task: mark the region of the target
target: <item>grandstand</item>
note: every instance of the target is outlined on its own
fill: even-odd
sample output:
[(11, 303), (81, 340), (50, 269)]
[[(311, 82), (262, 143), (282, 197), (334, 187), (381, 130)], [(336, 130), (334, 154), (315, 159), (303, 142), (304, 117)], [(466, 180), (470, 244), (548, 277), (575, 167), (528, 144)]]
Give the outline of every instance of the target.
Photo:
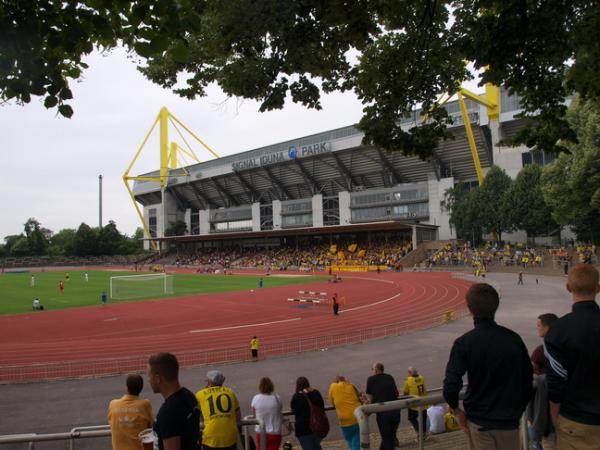
[[(181, 168), (156, 171), (136, 177), (133, 192), (135, 200), (142, 205), (147, 238), (151, 237), (160, 243), (162, 251), (171, 248), (202, 249), (231, 246), (252, 247), (273, 247), (285, 244), (299, 246), (316, 240), (328, 245), (341, 240), (359, 239), (369, 241), (410, 240), (414, 249), (424, 241), (453, 239), (455, 235), (449, 224), (448, 214), (439, 207), (445, 191), (459, 181), (474, 184), (478, 182), (477, 169), (472, 156), (458, 102), (449, 102), (445, 106), (455, 123), (449, 129), (453, 138), (440, 143), (428, 161), (402, 155), (398, 152), (389, 153), (362, 143), (363, 133), (353, 125), (295, 139)], [(466, 104), (481, 167), (484, 172), (494, 163), (514, 177), (525, 163), (539, 162), (525, 147), (509, 148), (497, 145), (500, 139), (511, 137), (524, 126), (524, 121), (516, 117), (520, 110), (519, 99), (500, 89), (500, 112), (497, 118), (484, 107), (470, 100)], [(188, 231), (184, 236), (165, 236), (166, 229), (175, 221), (184, 221)], [(407, 129), (419, 125), (421, 111), (417, 111), (402, 122)], [(149, 181), (148, 178), (159, 177), (168, 172), (165, 182)]]

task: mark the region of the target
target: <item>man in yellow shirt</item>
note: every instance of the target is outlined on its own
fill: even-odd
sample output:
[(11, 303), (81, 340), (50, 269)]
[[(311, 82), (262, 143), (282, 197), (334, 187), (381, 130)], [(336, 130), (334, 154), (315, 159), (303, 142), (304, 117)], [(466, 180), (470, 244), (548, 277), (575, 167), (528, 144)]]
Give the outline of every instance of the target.
[[(404, 383), (404, 394), (418, 397), (427, 395), (427, 391), (425, 385), (424, 377), (418, 373), (417, 369), (409, 366), (408, 371), (408, 375)], [(408, 408), (408, 419), (419, 436), (419, 427), (418, 423), (419, 411), (421, 412), (423, 437), (427, 435), (426, 434), (427, 407), (418, 408)]]
[(110, 425), (112, 436), (112, 446), (113, 450), (139, 450), (141, 446), (138, 436), (139, 432), (152, 426), (153, 419), (151, 403), (145, 399), (140, 399), (139, 395), (143, 387), (143, 380), (141, 376), (137, 374), (132, 374), (127, 376), (126, 383), (128, 393), (119, 399), (112, 400), (109, 405), (108, 410), (108, 424)]
[(223, 386), (225, 379), (223, 373), (217, 370), (212, 370), (207, 372), (206, 379), (207, 387), (197, 392), (196, 397), (201, 409), (201, 413), (204, 423), (204, 429), (202, 435), (202, 446), (203, 450), (221, 449), (222, 450), (235, 450), (238, 442), (238, 423), (241, 419), (239, 403), (235, 393), (230, 389)]
[(253, 361), (255, 361), (258, 359), (259, 341), (257, 338), (257, 336), (253, 336), (252, 340), (250, 341), (250, 345), (251, 353)]
[(337, 415), (339, 419), (343, 436), (350, 450), (360, 450), (360, 435), (358, 423), (354, 415), (354, 411), (361, 403), (358, 390), (354, 385), (350, 383), (342, 376), (338, 374), (330, 386), (328, 396), (330, 403), (335, 407)]

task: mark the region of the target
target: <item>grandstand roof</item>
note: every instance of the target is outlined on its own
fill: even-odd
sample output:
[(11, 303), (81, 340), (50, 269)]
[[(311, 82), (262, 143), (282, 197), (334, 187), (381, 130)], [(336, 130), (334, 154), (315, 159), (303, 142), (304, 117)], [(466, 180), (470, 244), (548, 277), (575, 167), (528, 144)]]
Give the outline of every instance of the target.
[(324, 227), (315, 227), (295, 228), (278, 230), (216, 233), (212, 233), (209, 235), (194, 235), (176, 236), (157, 238), (158, 241), (173, 242), (187, 242), (229, 240), (252, 238), (287, 237), (292, 236), (313, 236), (362, 232), (373, 231), (379, 232), (388, 231), (411, 230), (414, 224), (417, 228), (428, 229), (438, 229), (436, 225), (423, 224), (411, 222), (391, 221), (379, 222), (360, 224), (330, 226)]
[[(449, 128), (452, 138), (439, 143), (432, 158), (426, 161), (414, 156), (407, 157), (398, 152), (387, 152), (373, 146), (361, 144), (364, 134), (353, 125), (291, 140), (189, 166), (185, 169), (171, 170), (167, 188), (181, 209), (218, 209), (259, 203), (268, 204), (275, 200), (295, 200), (321, 194), (325, 197), (337, 196), (338, 192), (391, 187), (398, 184), (426, 181), (433, 171), (438, 179), (451, 176), (463, 181), (476, 180), (477, 176), (457, 102), (450, 102), (445, 106), (455, 123)], [(471, 101), (466, 101), (469, 115), (482, 167), (493, 165), (491, 136), (483, 108)], [(135, 200), (146, 206), (162, 202), (159, 183), (137, 180), (134, 185)], [(519, 109), (507, 100), (515, 100), (503, 91), (503, 98), (501, 124), (504, 135), (513, 134), (522, 126), (522, 121), (514, 118)], [(402, 121), (402, 125), (406, 130), (419, 125), (420, 111)], [(145, 176), (158, 176), (156, 171)]]

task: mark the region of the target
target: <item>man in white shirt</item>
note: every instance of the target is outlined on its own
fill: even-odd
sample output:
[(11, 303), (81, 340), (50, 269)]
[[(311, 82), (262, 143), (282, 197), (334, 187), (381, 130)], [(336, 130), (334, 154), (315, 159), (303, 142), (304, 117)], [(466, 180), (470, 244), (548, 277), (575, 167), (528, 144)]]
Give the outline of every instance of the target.
[(444, 420), (444, 408), (440, 405), (435, 405), (427, 408), (427, 417), (430, 425), (429, 432), (433, 434), (442, 433), (446, 431)]

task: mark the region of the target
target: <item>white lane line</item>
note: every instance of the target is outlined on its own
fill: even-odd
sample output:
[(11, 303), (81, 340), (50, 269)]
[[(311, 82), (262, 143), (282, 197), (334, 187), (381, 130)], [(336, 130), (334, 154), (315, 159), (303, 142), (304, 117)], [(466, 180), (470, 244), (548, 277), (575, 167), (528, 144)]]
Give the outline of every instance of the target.
[(254, 324), (250, 324), (234, 326), (229, 327), (217, 328), (208, 329), (190, 330), (189, 333), (201, 333), (217, 331), (221, 331), (237, 329), (264, 326), (278, 323), (282, 323), (300, 320), (302, 319), (298, 317), (299, 318), (294, 318), (276, 321), (256, 323)]
[(104, 322), (117, 321), (118, 319), (118, 317), (112, 317), (114, 318), (109, 318), (104, 320)]
[(400, 293), (396, 294), (393, 296), (376, 302), (356, 307), (342, 310), (339, 312), (341, 313), (358, 310), (366, 308), (369, 308), (380, 304), (388, 302), (397, 298), (401, 295), (401, 291)]

